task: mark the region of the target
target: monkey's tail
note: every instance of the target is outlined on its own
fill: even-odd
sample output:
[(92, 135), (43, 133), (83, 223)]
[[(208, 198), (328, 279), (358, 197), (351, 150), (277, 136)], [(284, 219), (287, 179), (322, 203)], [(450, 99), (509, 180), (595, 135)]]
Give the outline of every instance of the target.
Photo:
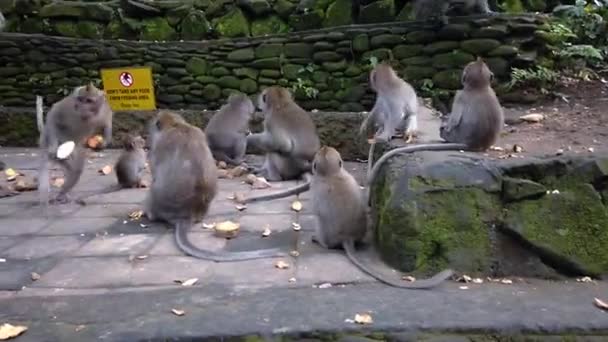
[(119, 184), (113, 184), (115, 185), (111, 185), (106, 188), (94, 193), (87, 195), (82, 196), (76, 199), (75, 202), (81, 205), (86, 205), (85, 199), (89, 198), (90, 197), (98, 195), (102, 195), (118, 191), (123, 189), (123, 187)]
[(343, 247), (349, 259), (360, 269), (381, 282), (394, 287), (410, 289), (429, 289), (437, 286), (449, 278), (455, 273), (452, 270), (448, 269), (442, 271), (430, 278), (416, 281), (411, 283), (395, 281), (380, 274), (357, 259), (356, 254), (354, 241), (352, 239), (343, 242)]
[(366, 132), (368, 128), (368, 124), (371, 113), (367, 115), (361, 124), (361, 125), (359, 129), (359, 134), (362, 135)]
[(237, 252), (221, 252), (219, 253), (203, 250), (193, 245), (187, 235), (192, 225), (190, 220), (185, 219), (177, 221), (175, 233), (176, 244), (181, 251), (188, 255), (196, 258), (218, 262), (226, 262), (247, 260), (267, 258), (284, 257), (288, 255), (277, 248)]
[(375, 141), (371, 143), (370, 146), (368, 154), (368, 161), (367, 174), (368, 180), (370, 176), (372, 171), (373, 162), (374, 152), (376, 143)]
[(50, 190), (49, 177), (49, 160), (48, 151), (45, 147), (45, 138), (43, 114), (43, 100), (42, 96), (36, 96), (36, 117), (37, 127), (40, 135), (39, 142), (41, 157), (41, 161), (38, 176), (38, 182), (39, 202), (43, 207), (44, 215), (48, 216), (48, 207)]
[(421, 151), (445, 151), (464, 150), (468, 150), (468, 146), (464, 144), (450, 143), (438, 143), (434, 144), (423, 144), (412, 146), (402, 147), (394, 149), (390, 151), (385, 154), (377, 161), (368, 177), (368, 186), (371, 186), (377, 175), (381, 167), (387, 160), (395, 155), (399, 154), (410, 153)]
[(269, 194), (265, 195), (262, 195), (250, 198), (245, 199), (242, 203), (251, 203), (260, 201), (264, 201), (277, 199), (282, 198), (293, 195), (296, 195), (309, 190), (311, 185), (312, 177), (309, 173), (305, 173), (303, 177), (304, 177), (305, 183), (296, 186), (290, 189)]

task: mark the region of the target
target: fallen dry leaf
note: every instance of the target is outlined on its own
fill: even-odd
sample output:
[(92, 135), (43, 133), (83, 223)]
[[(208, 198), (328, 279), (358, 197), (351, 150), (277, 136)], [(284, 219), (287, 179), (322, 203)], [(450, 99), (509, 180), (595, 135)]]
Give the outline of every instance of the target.
[(9, 168), (5, 170), (6, 179), (7, 181), (11, 181), (15, 180), (18, 174), (14, 169), (10, 168)]
[(287, 269), (289, 268), (289, 264), (286, 262), (281, 260), (277, 262), (276, 261), (275, 267), (279, 269)]
[(233, 200), (238, 203), (244, 203), (246, 199), (245, 195), (244, 194), (239, 192), (240, 193), (235, 192), (232, 197)]
[(296, 200), (296, 201), (293, 202), (291, 206), (291, 209), (297, 212), (301, 211), (302, 209), (302, 203)]
[(594, 152), (594, 148), (592, 147), (590, 147), (586, 150), (589, 150), (587, 151), (593, 153)]
[(604, 310), (608, 310), (608, 303), (607, 303), (603, 301), (598, 298), (594, 298), (594, 304), (599, 308)]
[(31, 182), (22, 179), (18, 179), (14, 186), (14, 190), (22, 192), (27, 191), (32, 191), (37, 189), (37, 185), (35, 183)]
[(292, 222), (292, 227), (294, 231), (300, 231), (301, 229), (301, 228), (300, 224), (296, 223), (297, 222)]
[(230, 221), (222, 221), (224, 222), (217, 223), (214, 228), (215, 234), (220, 237), (227, 238), (231, 238), (236, 237), (239, 231), (240, 225), (240, 224)]
[(79, 325), (75, 328), (75, 332), (78, 332), (86, 328), (86, 326), (84, 325)]
[(464, 290), (466, 290), (470, 288), (467, 286), (460, 286), (459, 289)]
[(296, 278), (294, 277), (291, 278), (290, 279), (289, 277), (288, 282), (292, 283), (296, 282)]
[(219, 169), (226, 169), (227, 167), (227, 166), (226, 162), (222, 161), (219, 161), (217, 165)]
[(253, 183), (252, 185), (252, 189), (264, 189), (272, 187), (272, 185), (263, 177), (256, 177), (256, 179)]
[(247, 207), (247, 205), (245, 204), (238, 204), (234, 207), (239, 211), (242, 211), (246, 209)]
[(143, 215), (143, 211), (141, 210), (138, 210), (134, 211), (129, 214), (129, 218), (131, 218), (133, 220), (139, 220)]
[(416, 278), (412, 276), (404, 276), (403, 275), (402, 280), (410, 282), (412, 282), (416, 281)]
[(479, 278), (475, 278), (471, 281), (476, 284), (480, 284), (483, 283), (483, 279)]
[(371, 324), (373, 323), (373, 319), (371, 315), (366, 313), (364, 314), (356, 314), (354, 320), (355, 323), (360, 324)]
[(469, 276), (465, 274), (466, 275), (463, 275), (459, 278), (457, 280), (458, 282), (462, 282), (467, 283), (472, 281), (472, 278)]
[(136, 256), (136, 259), (140, 260), (144, 260), (144, 259), (148, 258), (148, 255), (140, 255)]
[(504, 151), (504, 148), (503, 148), (499, 146), (492, 146), (491, 145), (490, 150), (495, 151)]
[(508, 279), (504, 278), (506, 279), (501, 279), (500, 283), (501, 282), (503, 284), (512, 284), (512, 280)]
[(185, 313), (185, 311), (183, 310), (176, 309), (172, 309), (171, 312), (176, 315), (179, 316), (183, 316)]
[(59, 187), (63, 186), (64, 182), (65, 182), (64, 178), (60, 177), (59, 177), (52, 179), (52, 186), (56, 187), (60, 188)]
[(24, 332), (28, 329), (26, 326), (15, 326), (8, 323), (7, 323), (0, 325), (0, 340), (7, 340), (18, 336)]
[(518, 153), (524, 152), (523, 151), (523, 147), (517, 144), (513, 145), (513, 152)]
[(253, 174), (248, 174), (245, 179), (244, 182), (251, 185), (254, 183), (257, 178), (258, 177)]
[(294, 257), (298, 257), (300, 255), (299, 251), (295, 250), (293, 250), (289, 252), (290, 256)]
[(531, 113), (533, 114), (529, 114), (521, 116), (520, 117), (521, 120), (532, 123), (537, 123), (543, 120), (544, 119), (544, 115), (535, 113)]
[(325, 283), (318, 285), (319, 290), (320, 289), (331, 288), (332, 286), (332, 284), (330, 283)]
[(181, 285), (184, 286), (191, 286), (198, 282), (198, 278), (192, 278), (181, 282)]
[(216, 223), (215, 222), (213, 223), (203, 223), (202, 226), (206, 229), (213, 229), (215, 227)]
[(31, 278), (34, 282), (35, 281), (39, 280), (41, 276), (37, 273), (36, 272), (32, 272), (31, 274)]
[(111, 165), (107, 165), (98, 171), (102, 174), (105, 175), (106, 175), (110, 174), (112, 171), (112, 167)]
[(564, 151), (563, 149), (559, 149), (556, 151), (556, 155), (561, 155), (565, 152)]
[(56, 152), (56, 155), (58, 159), (65, 159), (73, 152), (75, 148), (75, 144), (74, 141), (67, 141), (59, 146)]
[(593, 282), (593, 281), (590, 277), (586, 276), (587, 277), (584, 277), (576, 279), (577, 282), (581, 282), (588, 283)]
[(263, 237), (268, 237), (271, 233), (270, 227), (269, 225), (265, 225), (262, 234)]

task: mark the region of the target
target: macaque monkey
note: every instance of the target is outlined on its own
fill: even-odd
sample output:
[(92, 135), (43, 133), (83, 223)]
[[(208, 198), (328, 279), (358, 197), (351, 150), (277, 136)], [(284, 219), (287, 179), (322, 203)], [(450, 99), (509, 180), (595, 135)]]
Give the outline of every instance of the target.
[(234, 165), (240, 165), (243, 161), (246, 152), (247, 144), (247, 135), (249, 132), (249, 121), (255, 110), (253, 103), (245, 94), (237, 93), (229, 96), (227, 102), (211, 119), (207, 125), (205, 131), (214, 159)]
[(464, 88), (457, 92), (454, 99), (451, 112), (442, 123), (440, 130), (440, 137), (448, 142), (466, 144), (470, 150), (482, 151), (486, 150), (495, 143), (504, 124), (504, 117), (503, 110), (495, 93), (491, 86), (494, 75), (479, 56), (476, 61), (471, 62), (464, 68), (461, 79)]
[(415, 20), (423, 20), (438, 21), (444, 25), (448, 24), (448, 19), (447, 15), (450, 10), (455, 9), (459, 10), (460, 12), (472, 14), (476, 12), (489, 15), (493, 15), (497, 14), (489, 8), (488, 0), (415, 0), (413, 10)]
[(82, 205), (86, 204), (84, 199), (96, 195), (100, 195), (118, 191), (125, 188), (135, 188), (144, 186), (143, 179), (146, 167), (146, 153), (144, 149), (146, 141), (140, 136), (128, 136), (125, 141), (124, 149), (114, 166), (114, 170), (116, 174), (118, 184), (113, 185), (96, 193), (78, 198), (76, 202)]
[(368, 232), (367, 209), (365, 197), (354, 177), (343, 168), (343, 162), (338, 151), (331, 147), (323, 146), (317, 153), (313, 161), (312, 170), (313, 175), (311, 185), (313, 209), (318, 221), (317, 230), (313, 239), (323, 247), (328, 249), (343, 248), (351, 262), (363, 271), (382, 282), (395, 287), (414, 289), (427, 289), (438, 285), (453, 275), (453, 271), (448, 269), (437, 274), (432, 278), (409, 283), (393, 280), (380, 274), (357, 259), (355, 251), (355, 243), (362, 242)]
[[(37, 119), (38, 128), (42, 129), (40, 138), (41, 156), (41, 163), (39, 171), (39, 191), (41, 204), (47, 205), (49, 192), (49, 172), (48, 167), (49, 159), (62, 167), (65, 175), (65, 181), (56, 197), (50, 202), (57, 203), (69, 203), (68, 193), (76, 185), (83, 171), (86, 155), (86, 139), (102, 128), (104, 140), (102, 146), (107, 146), (112, 137), (112, 111), (105, 97), (105, 93), (90, 83), (85, 86), (75, 88), (72, 93), (52, 106), (47, 116), (46, 125), (43, 124), (41, 102), (38, 100)], [(75, 144), (75, 150), (65, 159), (58, 159), (56, 153), (59, 145), (72, 140)]]
[(283, 87), (273, 86), (262, 91), (258, 97), (258, 106), (264, 113), (264, 132), (252, 134), (247, 137), (247, 143), (257, 147), (265, 152), (265, 163), (256, 172), (270, 181), (278, 181), (294, 179), (306, 172), (310, 172), (311, 162), (320, 146), (320, 142), (315, 125), (308, 113), (295, 103), (289, 91)]
[(288, 90), (281, 87), (273, 86), (264, 90), (258, 97), (258, 106), (264, 113), (264, 132), (252, 134), (247, 137), (247, 143), (256, 146), (265, 152), (265, 161), (262, 167), (254, 171), (270, 181), (288, 180), (303, 176), (305, 183), (296, 187), (272, 194), (245, 199), (244, 203), (263, 201), (285, 197), (307, 191), (310, 186), (310, 173), (312, 160), (320, 146), (320, 142), (314, 123), (308, 114), (294, 102)]
[(391, 157), (397, 154), (419, 151), (464, 150), (481, 152), (490, 148), (497, 140), (504, 123), (504, 117), (503, 110), (491, 86), (493, 75), (482, 59), (478, 57), (476, 61), (471, 62), (464, 67), (461, 80), (464, 88), (456, 93), (452, 106), (452, 111), (442, 123), (440, 129), (440, 135), (448, 144), (427, 144), (397, 148), (390, 151), (381, 157), (368, 175), (368, 184), (373, 184), (382, 164)]
[(376, 66), (370, 73), (370, 86), (377, 94), (376, 103), (369, 114), (362, 123), (360, 129), (360, 135), (369, 130), (370, 126), (376, 128), (374, 139), (370, 147), (368, 158), (368, 173), (371, 168), (373, 161), (374, 146), (376, 142), (388, 142), (395, 134), (395, 130), (405, 125), (405, 135), (407, 143), (411, 142), (418, 127), (417, 123), (418, 101), (416, 93), (413, 87), (398, 76), (391, 66), (382, 62)]
[(284, 257), (286, 254), (277, 249), (269, 249), (238, 252), (217, 253), (200, 249), (192, 244), (188, 239), (188, 232), (195, 222), (200, 222), (207, 213), (210, 205), (217, 193), (218, 171), (204, 132), (197, 127), (190, 125), (180, 115), (166, 111), (161, 111), (153, 121), (157, 131), (153, 133), (152, 147), (149, 153), (150, 165), (152, 173), (152, 183), (144, 205), (144, 212), (151, 221), (165, 221), (175, 226), (175, 237), (177, 245), (184, 253), (197, 258), (211, 260), (218, 262), (277, 257)]

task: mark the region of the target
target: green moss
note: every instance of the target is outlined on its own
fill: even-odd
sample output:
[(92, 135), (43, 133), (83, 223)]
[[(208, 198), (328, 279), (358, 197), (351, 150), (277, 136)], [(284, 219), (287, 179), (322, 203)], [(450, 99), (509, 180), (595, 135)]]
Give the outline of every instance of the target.
[(337, 0), (328, 7), (325, 20), (324, 19), (323, 26), (326, 27), (332, 27), (337, 26), (348, 25), (352, 24), (352, 0)]
[[(500, 214), (500, 204), (497, 198), (479, 189), (474, 188), (442, 191), (424, 192), (415, 190), (430, 187), (429, 183), (418, 178), (412, 178), (409, 183), (409, 189), (417, 193), (416, 200), (398, 203), (394, 203), (392, 191), (382, 183), (374, 191), (378, 211), (377, 240), (380, 252), (384, 259), (393, 266), (404, 271), (425, 275), (436, 272), (449, 266), (464, 272), (481, 273), (489, 271), (490, 249), (487, 222)], [(448, 183), (443, 184), (449, 188)]]
[(187, 40), (198, 40), (206, 37), (210, 33), (212, 29), (211, 25), (207, 19), (204, 12), (199, 10), (192, 10), (184, 18), (181, 23), (181, 35), (182, 39)]
[(169, 24), (166, 19), (160, 17), (151, 18), (142, 20), (141, 25), (140, 40), (156, 41), (161, 41), (170, 40), (175, 37), (175, 31)]
[(252, 36), (261, 36), (271, 34), (285, 33), (289, 31), (289, 27), (281, 18), (277, 16), (272, 15), (264, 18), (252, 21), (251, 26), (251, 32)]
[(608, 270), (608, 251), (605, 247), (608, 243), (608, 210), (603, 206), (599, 195), (590, 184), (579, 183), (573, 184), (564, 183), (558, 188), (559, 194), (546, 195), (541, 199), (533, 201), (524, 201), (505, 206), (508, 210), (505, 221), (508, 227), (516, 231), (529, 241), (538, 245), (546, 247), (555, 252), (579, 263), (593, 272), (604, 273)]
[(250, 36), (250, 28), (247, 19), (239, 8), (235, 7), (233, 9), (223, 16), (212, 21), (216, 31), (222, 36), (225, 37), (235, 37)]

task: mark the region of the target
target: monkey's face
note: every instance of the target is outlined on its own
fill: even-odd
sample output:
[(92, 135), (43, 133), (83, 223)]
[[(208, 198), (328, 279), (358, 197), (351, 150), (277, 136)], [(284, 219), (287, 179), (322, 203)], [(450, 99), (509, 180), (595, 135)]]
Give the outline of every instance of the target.
[(80, 114), (81, 119), (84, 121), (90, 121), (96, 118), (100, 115), (100, 110), (103, 104), (104, 99), (104, 95), (98, 95), (88, 94), (84, 93), (86, 94), (81, 94), (76, 97), (75, 106), (75, 111)]

